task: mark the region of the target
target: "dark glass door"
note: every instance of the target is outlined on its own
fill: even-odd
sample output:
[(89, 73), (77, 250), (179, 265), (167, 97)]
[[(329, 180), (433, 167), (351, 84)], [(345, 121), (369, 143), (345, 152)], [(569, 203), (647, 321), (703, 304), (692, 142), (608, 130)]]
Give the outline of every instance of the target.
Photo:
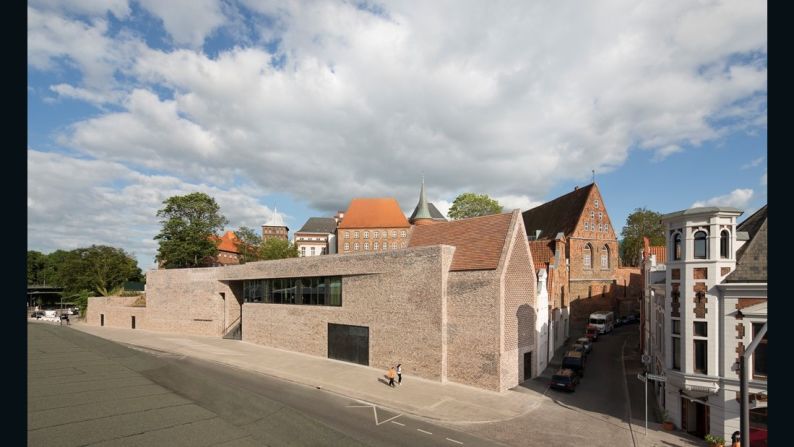
[(527, 380), (531, 379), (532, 357), (532, 352), (528, 352), (524, 354), (524, 380)]
[(328, 357), (334, 359), (360, 364), (367, 366), (369, 365), (369, 331), (368, 327), (328, 323)]

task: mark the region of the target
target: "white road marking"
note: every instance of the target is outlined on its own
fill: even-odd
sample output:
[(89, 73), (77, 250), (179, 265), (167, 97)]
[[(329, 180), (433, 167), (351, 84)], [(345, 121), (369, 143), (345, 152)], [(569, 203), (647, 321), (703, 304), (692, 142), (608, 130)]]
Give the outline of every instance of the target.
[(396, 424), (401, 426), (405, 426), (406, 425), (395, 421), (391, 421), (391, 423)]
[(432, 435), (432, 433), (421, 429), (418, 429), (416, 430), (427, 434)]
[(376, 426), (378, 426), (391, 421), (401, 416), (403, 414), (398, 414), (388, 419), (381, 421), (379, 421), (377, 410), (377, 407), (374, 405), (347, 405), (347, 407), (352, 408), (366, 408), (371, 407), (373, 411)]
[(451, 442), (452, 442), (463, 445), (463, 443), (459, 441), (449, 438), (444, 438), (447, 440)]

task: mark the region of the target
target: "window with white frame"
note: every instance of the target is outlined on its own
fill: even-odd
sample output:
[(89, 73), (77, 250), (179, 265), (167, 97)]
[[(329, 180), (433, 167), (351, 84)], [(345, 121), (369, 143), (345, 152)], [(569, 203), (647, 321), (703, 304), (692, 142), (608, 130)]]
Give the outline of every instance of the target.
[(350, 248), (349, 243), (350, 242), (345, 242), (344, 245), (344, 249), (345, 251), (349, 251)]
[(369, 242), (364, 242), (363, 246), (364, 250), (365, 251), (369, 251)]
[(359, 231), (354, 231), (354, 239), (358, 239), (359, 237)]
[(373, 251), (377, 251), (379, 248), (379, 243), (380, 242), (376, 241), (374, 242), (373, 243)]
[(392, 238), (395, 239), (397, 238), (397, 232), (396, 230), (392, 230), (391, 235)]
[(400, 233), (400, 237), (405, 238), (406, 236), (406, 232), (405, 230), (401, 230)]
[(344, 236), (345, 239), (349, 239), (350, 237), (350, 233), (349, 231), (345, 231)]
[(730, 232), (727, 230), (722, 230), (720, 236), (720, 258), (730, 258), (729, 252), (730, 244)]
[(354, 251), (358, 251), (359, 249), (359, 243), (357, 242), (355, 243), (354, 244)]
[(604, 269), (609, 269), (609, 247), (605, 244), (602, 249), (601, 256), (601, 268)]
[(365, 239), (369, 239), (369, 231), (364, 231), (363, 234), (363, 238)]
[(596, 199), (595, 198), (594, 203), (595, 208), (599, 208), (599, 201), (600, 200)]
[(694, 259), (708, 259), (708, 237), (705, 231), (701, 230), (694, 233)]

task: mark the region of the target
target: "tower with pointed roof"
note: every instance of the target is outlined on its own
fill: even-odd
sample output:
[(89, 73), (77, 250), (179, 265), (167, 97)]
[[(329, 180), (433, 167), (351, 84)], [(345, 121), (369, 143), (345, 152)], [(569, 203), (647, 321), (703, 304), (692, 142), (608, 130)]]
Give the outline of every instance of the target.
[(430, 213), (425, 195), (424, 178), (423, 176), (421, 185), (419, 201), (411, 218), (410, 221), (411, 224), (419, 226), (433, 223), (433, 219)]
[(285, 225), (281, 216), (274, 207), (273, 213), (267, 223), (262, 226), (262, 237), (263, 241), (270, 239), (277, 239), (288, 240), (288, 236), (289, 228)]
[(419, 201), (408, 221), (413, 225), (418, 226), (430, 224), (438, 222), (446, 222), (447, 220), (438, 210), (433, 204), (427, 201), (425, 192), (424, 181), (424, 176), (422, 179)]

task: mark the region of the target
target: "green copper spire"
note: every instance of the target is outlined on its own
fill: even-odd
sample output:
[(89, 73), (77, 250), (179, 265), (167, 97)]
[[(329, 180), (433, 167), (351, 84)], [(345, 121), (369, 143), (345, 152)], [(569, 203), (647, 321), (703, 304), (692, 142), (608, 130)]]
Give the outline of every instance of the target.
[(416, 208), (416, 212), (414, 216), (414, 221), (421, 219), (432, 219), (427, 203), (425, 194), (424, 181), (424, 177), (422, 177), (422, 181), (419, 201)]

